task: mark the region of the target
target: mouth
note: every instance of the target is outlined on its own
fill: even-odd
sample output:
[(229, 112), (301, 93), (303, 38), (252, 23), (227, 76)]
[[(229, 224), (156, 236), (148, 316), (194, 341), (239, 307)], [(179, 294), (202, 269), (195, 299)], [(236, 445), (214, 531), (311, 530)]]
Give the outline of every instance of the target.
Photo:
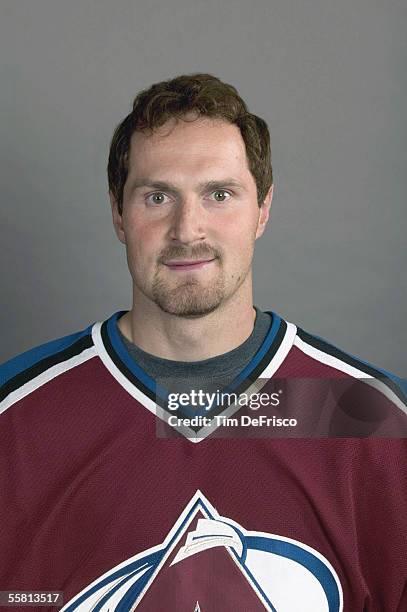
[(170, 269), (176, 271), (184, 271), (197, 270), (205, 267), (213, 262), (215, 258), (205, 260), (172, 260), (165, 262), (164, 266), (165, 265)]

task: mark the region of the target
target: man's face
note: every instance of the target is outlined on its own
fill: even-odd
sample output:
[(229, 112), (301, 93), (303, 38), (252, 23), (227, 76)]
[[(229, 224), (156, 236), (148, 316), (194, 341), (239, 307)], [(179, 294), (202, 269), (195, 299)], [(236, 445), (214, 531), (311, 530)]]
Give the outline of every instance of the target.
[(251, 291), (251, 267), (255, 240), (263, 233), (267, 221), (272, 195), (272, 187), (262, 207), (258, 207), (256, 185), (248, 167), (244, 142), (237, 127), (224, 121), (201, 117), (191, 122), (171, 120), (152, 135), (133, 133), (129, 158), (128, 176), (124, 188), (122, 216), (118, 212), (117, 205), (111, 195), (113, 219), (117, 235), (126, 246), (129, 269), (133, 280), (135, 301), (147, 298), (165, 312), (182, 317), (204, 316), (231, 299), (237, 299)]

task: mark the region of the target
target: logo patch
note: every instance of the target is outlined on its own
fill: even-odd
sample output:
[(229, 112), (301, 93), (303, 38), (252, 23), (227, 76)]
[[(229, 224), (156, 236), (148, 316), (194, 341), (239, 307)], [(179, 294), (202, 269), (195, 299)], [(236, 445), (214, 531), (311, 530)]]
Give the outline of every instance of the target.
[(171, 610), (179, 612), (217, 612), (222, 611), (245, 612), (291, 612), (296, 609), (305, 612), (343, 612), (342, 590), (337, 574), (324, 556), (314, 549), (296, 540), (262, 532), (248, 531), (231, 519), (220, 516), (201, 492), (197, 491), (180, 516), (163, 543), (130, 558), (108, 571), (78, 594), (62, 608), (61, 612), (117, 612)]

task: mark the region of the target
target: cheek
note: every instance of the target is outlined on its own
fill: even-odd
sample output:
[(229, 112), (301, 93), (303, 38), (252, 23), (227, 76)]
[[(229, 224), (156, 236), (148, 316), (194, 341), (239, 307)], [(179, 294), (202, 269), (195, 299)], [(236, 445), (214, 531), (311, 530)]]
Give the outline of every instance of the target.
[(255, 235), (257, 227), (252, 218), (246, 219), (241, 218), (237, 221), (235, 220), (227, 226), (227, 233), (225, 230), (223, 237), (223, 242), (225, 246), (225, 250), (235, 253), (236, 257), (240, 259), (244, 258), (252, 251), (255, 240)]
[(140, 231), (132, 232), (131, 235), (127, 234), (126, 241), (127, 259), (129, 267), (136, 275), (138, 277), (142, 277), (150, 273), (155, 264), (157, 257), (157, 250), (155, 250), (152, 238), (148, 233)]
[(133, 218), (129, 218), (127, 221), (126, 241), (133, 258), (146, 261), (157, 256), (160, 249), (160, 233), (159, 228), (155, 225), (133, 216)]

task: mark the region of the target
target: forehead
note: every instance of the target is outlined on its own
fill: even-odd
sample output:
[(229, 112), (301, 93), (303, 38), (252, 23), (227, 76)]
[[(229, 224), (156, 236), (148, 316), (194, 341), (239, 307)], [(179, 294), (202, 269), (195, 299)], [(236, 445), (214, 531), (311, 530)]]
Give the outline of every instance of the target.
[(163, 169), (176, 167), (189, 169), (221, 165), (241, 171), (248, 168), (245, 144), (237, 126), (221, 119), (214, 119), (206, 117), (200, 117), (191, 121), (171, 119), (152, 133), (145, 133), (137, 132), (132, 135), (129, 159), (129, 173), (138, 172), (158, 168)]

